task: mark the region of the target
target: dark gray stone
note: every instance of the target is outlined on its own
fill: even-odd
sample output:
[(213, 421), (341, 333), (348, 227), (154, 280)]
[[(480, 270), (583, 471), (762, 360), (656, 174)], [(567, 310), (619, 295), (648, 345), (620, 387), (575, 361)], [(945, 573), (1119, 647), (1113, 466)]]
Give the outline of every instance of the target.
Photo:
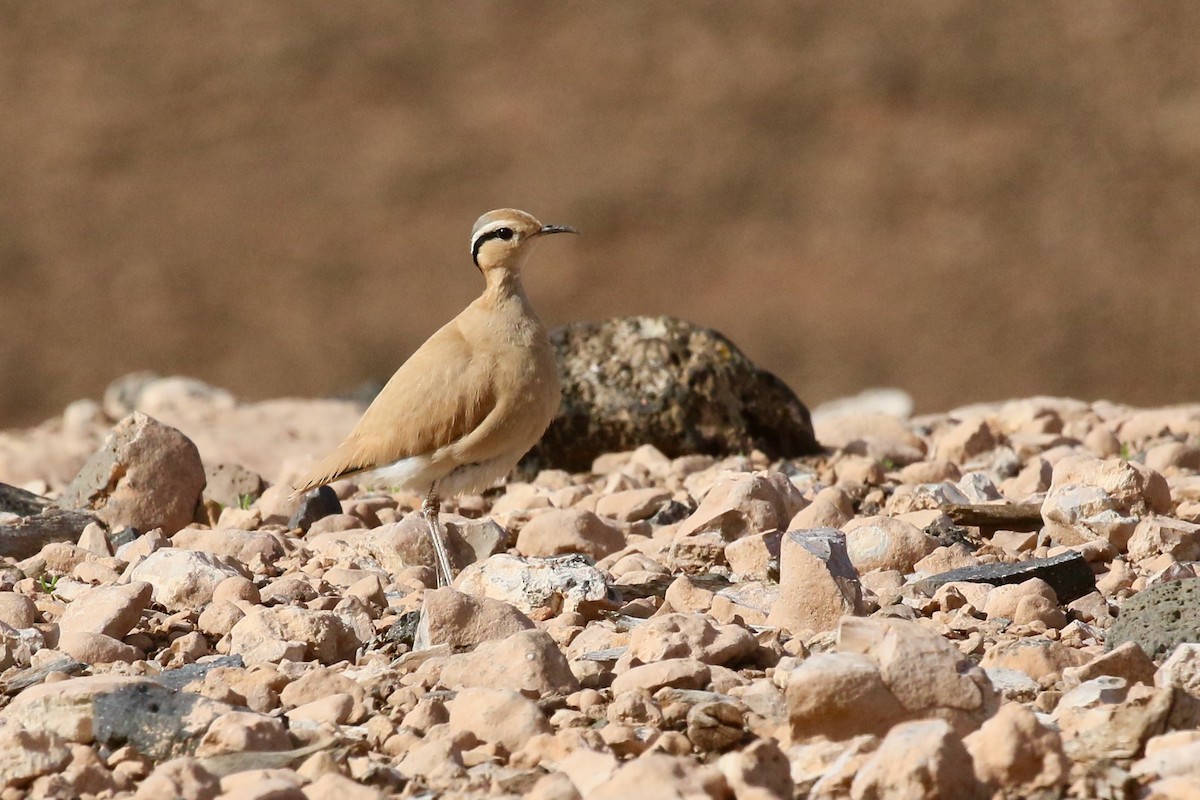
[(678, 523), (690, 516), (696, 509), (695, 505), (681, 502), (674, 500), (670, 500), (657, 511), (648, 521), (653, 526), (663, 526)]
[(290, 519), (288, 524), (290, 529), (299, 529), (307, 533), (312, 524), (324, 517), (342, 513), (342, 505), (333, 489), (328, 486), (322, 486), (306, 493), (301, 499), (300, 503)]
[(181, 689), (189, 684), (202, 679), (212, 670), (222, 668), (241, 668), (245, 666), (243, 659), (240, 655), (228, 655), (207, 659), (203, 661), (184, 665), (178, 668), (166, 670), (155, 678), (157, 682), (170, 689)]
[(404, 644), (411, 648), (414, 644), (421, 615), (419, 611), (411, 611), (403, 614), (388, 628), (383, 637), (386, 641)]
[(1177, 644), (1200, 642), (1200, 577), (1155, 585), (1131, 597), (1121, 606), (1118, 618), (1110, 628), (1106, 640), (1106, 648), (1111, 649), (1126, 641), (1134, 641), (1153, 659), (1163, 659)]
[(208, 725), (199, 728), (191, 713), (200, 705), (214, 702), (196, 694), (172, 690), (164, 686), (140, 684), (99, 695), (94, 699), (93, 728), (96, 741), (110, 750), (129, 745), (143, 755), (157, 761), (193, 752)]
[(1094, 591), (1096, 587), (1094, 574), (1082, 555), (1076, 551), (1070, 551), (1050, 558), (1031, 559), (1015, 563), (999, 564), (986, 564), (952, 570), (929, 577), (919, 582), (918, 588), (931, 594), (942, 585), (952, 582), (967, 582), (984, 583), (996, 586), (1021, 583), (1034, 578), (1041, 578), (1053, 588), (1060, 604), (1067, 604)]
[(772, 458), (798, 457), (820, 453), (807, 408), (781, 379), (755, 366), (721, 333), (669, 317), (627, 317), (599, 323), (576, 323), (551, 333), (564, 388), (560, 410), (541, 441), (524, 460), (525, 469), (557, 468), (586, 472), (596, 456), (651, 444), (670, 457), (692, 454), (728, 455), (760, 450)]

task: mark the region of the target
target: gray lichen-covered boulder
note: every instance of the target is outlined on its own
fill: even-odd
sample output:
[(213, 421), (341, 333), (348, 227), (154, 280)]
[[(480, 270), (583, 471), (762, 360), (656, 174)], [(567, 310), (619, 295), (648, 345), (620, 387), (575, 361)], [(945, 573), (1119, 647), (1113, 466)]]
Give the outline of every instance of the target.
[(1122, 605), (1119, 616), (1108, 632), (1106, 647), (1111, 649), (1126, 641), (1134, 641), (1153, 659), (1165, 658), (1178, 644), (1200, 642), (1200, 577), (1157, 584), (1134, 595)]
[(562, 405), (546, 434), (525, 461), (530, 466), (580, 471), (589, 469), (595, 456), (651, 444), (671, 457), (689, 454), (725, 455), (760, 450), (775, 459), (819, 453), (808, 410), (781, 379), (757, 367), (720, 333), (669, 317), (623, 317), (599, 323), (575, 323), (551, 333), (563, 383)]

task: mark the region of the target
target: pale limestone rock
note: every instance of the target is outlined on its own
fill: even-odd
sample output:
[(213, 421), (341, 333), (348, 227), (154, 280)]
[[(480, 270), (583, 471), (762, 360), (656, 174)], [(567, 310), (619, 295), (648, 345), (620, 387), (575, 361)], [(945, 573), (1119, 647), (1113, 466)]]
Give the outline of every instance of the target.
[(612, 682), (612, 690), (614, 695), (632, 691), (644, 691), (652, 694), (664, 687), (687, 689), (700, 689), (707, 685), (711, 676), (710, 666), (694, 659), (674, 658), (633, 667), (619, 674)]
[(153, 591), (152, 584), (142, 581), (134, 581), (127, 584), (112, 586), (101, 586), (87, 590), (69, 604), (58, 622), (61, 635), (88, 632), (101, 634), (118, 639), (125, 637), (140, 621), (141, 615), (150, 602)]
[(64, 768), (71, 760), (72, 752), (66, 741), (49, 731), (29, 731), (11, 724), (0, 727), (0, 785), (11, 788), (25, 786), (40, 776), (56, 773)]
[(295, 707), (284, 714), (291, 724), (296, 722), (321, 723), (340, 725), (348, 723), (354, 708), (354, 699), (349, 693), (334, 693)]
[(1130, 685), (1138, 682), (1154, 686), (1156, 678), (1156, 668), (1154, 663), (1136, 642), (1127, 640), (1110, 651), (1096, 655), (1088, 662), (1077, 667), (1069, 667), (1063, 670), (1062, 675), (1064, 685), (1067, 689), (1071, 689), (1086, 681), (1102, 676), (1112, 676), (1124, 679)]
[(717, 767), (725, 777), (737, 800), (772, 800), (776, 798), (790, 798), (794, 796), (795, 786), (791, 773), (788, 757), (773, 739), (759, 739), (744, 748), (724, 755), (717, 761)]
[(612, 777), (587, 793), (588, 800), (628, 800), (634, 796), (643, 800), (672, 800), (676, 798), (723, 800), (729, 796), (729, 788), (720, 772), (714, 767), (696, 764), (694, 760), (656, 753), (648, 753), (621, 766)]
[(366, 643), (359, 632), (333, 611), (316, 611), (300, 607), (267, 607), (253, 612), (235, 624), (229, 634), (230, 653), (242, 656), (247, 664), (273, 663), (285, 658), (292, 660), (316, 659), (325, 665), (353, 658), (357, 649)]
[(267, 565), (273, 564), (284, 555), (284, 546), (275, 535), (261, 531), (228, 529), (214, 530), (206, 530), (191, 528), (186, 528), (173, 535), (171, 540), (174, 547), (203, 552), (232, 559), (246, 566), (258, 564)]
[(441, 644), (447, 644), (454, 648), (473, 647), (481, 642), (505, 638), (518, 631), (533, 628), (534, 624), (525, 614), (506, 602), (485, 597), (476, 597), (445, 587), (424, 593), (419, 624), (414, 648), (418, 650)]
[(206, 553), (174, 548), (163, 548), (153, 552), (130, 570), (130, 580), (146, 582), (153, 587), (153, 600), (172, 611), (187, 610), (199, 610), (212, 601), (215, 588), (223, 579), (241, 575), (240, 570), (224, 559)]
[(903, 572), (911, 572), (915, 564), (938, 547), (936, 540), (911, 524), (897, 518), (885, 516), (856, 518), (845, 525), (846, 548), (851, 562), (860, 573), (880, 569), (894, 569)]
[(346, 721), (353, 725), (359, 722), (366, 716), (365, 691), (361, 685), (344, 674), (325, 667), (318, 667), (307, 671), (297, 679), (287, 684), (280, 693), (279, 700), (286, 707), (299, 707), (335, 694), (348, 696), (352, 702)]
[(31, 628), (37, 620), (39, 615), (37, 607), (33, 600), (25, 595), (10, 591), (0, 592), (0, 622), (16, 629)]
[(850, 788), (851, 800), (907, 800), (918, 797), (933, 800), (985, 800), (990, 794), (976, 779), (970, 755), (949, 724), (941, 720), (921, 720), (898, 724), (887, 733), (876, 752), (870, 756), (854, 778)]
[(1033, 712), (1018, 703), (1004, 703), (996, 714), (964, 740), (973, 760), (975, 774), (979, 781), (997, 790), (1003, 790), (1013, 796), (1018, 793), (1028, 796), (1037, 792), (1062, 790), (1068, 779), (1070, 764), (1063, 751), (1061, 739), (1057, 732), (1041, 723)]
[(646, 663), (676, 658), (690, 658), (712, 665), (724, 665), (738, 662), (751, 654), (756, 647), (756, 642), (748, 631), (737, 625), (715, 625), (703, 614), (674, 613), (652, 618), (634, 628), (630, 636), (629, 655), (635, 660)]
[(692, 612), (706, 612), (711, 608), (716, 593), (698, 583), (688, 575), (681, 575), (672, 581), (664, 594), (664, 600), (670, 607), (676, 611), (687, 613)]
[(888, 625), (877, 647), (871, 649), (878, 661), (880, 673), (886, 686), (911, 716), (945, 715), (957, 728), (971, 730), (997, 708), (998, 700), (984, 672), (969, 661), (945, 638), (927, 631), (914, 623)]
[(59, 501), (63, 507), (91, 509), (112, 530), (128, 526), (140, 530), (162, 528), (168, 536), (191, 522), (205, 485), (204, 469), (196, 445), (181, 432), (142, 413), (137, 412), (121, 420), (83, 467)]
[(848, 415), (822, 421), (814, 418), (817, 438), (825, 446), (864, 454), (879, 459), (887, 459), (899, 464), (913, 463), (924, 457), (926, 447), (924, 441), (910, 430), (905, 420), (893, 415), (880, 413), (868, 413), (859, 415)]
[(93, 701), (98, 695), (139, 686), (157, 686), (150, 678), (112, 675), (95, 675), (36, 685), (23, 689), (0, 713), (0, 720), (15, 722), (31, 732), (43, 731), (57, 735), (70, 742), (89, 744), (93, 741)]
[(277, 751), (290, 749), (293, 745), (285, 726), (279, 719), (258, 713), (242, 711), (231, 711), (220, 716), (209, 726), (196, 749), (196, 756), (202, 758), (220, 754), (250, 751)]
[(1182, 643), (1175, 646), (1154, 675), (1153, 684), (1159, 687), (1176, 687), (1195, 697), (1200, 698), (1200, 643)]
[(765, 533), (748, 535), (735, 540), (725, 546), (724, 555), (731, 571), (740, 579), (752, 579), (767, 580), (770, 576), (772, 561), (778, 560), (781, 534), (778, 530)]
[(919, 461), (908, 465), (899, 470), (897, 477), (900, 484), (934, 484), (944, 482), (952, 483), (958, 481), (962, 474), (957, 464), (943, 460), (932, 460), (930, 461)]
[(515, 633), (503, 639), (483, 642), (474, 651), (450, 656), (441, 670), (441, 682), (449, 688), (463, 688), (478, 687), (512, 689), (535, 697), (553, 694), (568, 694), (580, 688), (562, 652), (547, 632), (538, 630), (528, 630)]
[(522, 555), (529, 557), (546, 557), (579, 553), (598, 560), (625, 547), (625, 537), (620, 528), (604, 520), (592, 512), (580, 509), (552, 509), (539, 513), (523, 526), (517, 538), (516, 549)]
[(402, 774), (421, 778), (434, 785), (446, 785), (451, 781), (463, 777), (465, 773), (462, 750), (462, 746), (450, 739), (435, 739), (423, 743), (409, 750), (396, 766)]
[(790, 521), (787, 527), (787, 531), (798, 531), (822, 528), (839, 528), (852, 518), (841, 506), (829, 498), (818, 496), (807, 506), (799, 511)]
[(1043, 505), (1042, 513), (1047, 532), (1054, 541), (1064, 544), (1079, 544), (1090, 539), (1104, 538), (1123, 551), (1140, 519), (1151, 514), (1168, 514), (1172, 506), (1169, 487), (1161, 475), (1140, 464), (1119, 459), (1102, 460), (1083, 455), (1064, 457), (1055, 465), (1051, 485)]
[(77, 661), (92, 665), (119, 662), (130, 663), (144, 658), (145, 654), (136, 648), (126, 644), (115, 638), (89, 630), (77, 630), (61, 634), (57, 648)]
[(1017, 670), (1038, 681), (1061, 675), (1066, 668), (1079, 666), (1087, 661), (1087, 656), (1056, 641), (1038, 638), (1029, 638), (998, 643), (986, 652), (980, 662), (981, 667), (990, 668), (998, 667)]
[(767, 626), (770, 613), (777, 603), (780, 593), (779, 586), (775, 584), (767, 584), (760, 581), (751, 581), (722, 589), (714, 595), (709, 613), (716, 621), (726, 623), (732, 622), (739, 618), (745, 624), (752, 625)]
[(785, 533), (780, 546), (780, 581), (778, 597), (771, 607), (768, 623), (794, 632), (832, 630), (843, 615), (864, 613), (862, 586), (847, 552), (845, 535), (831, 528)]
[(1166, 554), (1178, 561), (1191, 561), (1200, 560), (1200, 524), (1158, 515), (1143, 517), (1136, 527), (1127, 544), (1128, 554), (1131, 559), (1140, 561)]
[(449, 704), (449, 727), (453, 733), (470, 733), (483, 742), (498, 744), (509, 752), (515, 752), (534, 735), (552, 732), (552, 728), (536, 704), (524, 695), (509, 689), (473, 687), (460, 690)]
[(1018, 584), (1011, 584), (988, 588), (985, 601), (982, 609), (988, 619), (1004, 618), (1014, 620), (1017, 613), (1018, 606), (1023, 599), (1037, 596), (1057, 605), (1057, 597), (1052, 587), (1041, 578), (1033, 578)]
[(1130, 769), (1131, 774), (1140, 779), (1169, 778), (1184, 776), (1200, 776), (1200, 730), (1178, 730), (1164, 733), (1151, 737), (1146, 743), (1143, 757), (1133, 764)]
[(650, 488), (630, 489), (602, 495), (597, 500), (595, 512), (602, 517), (607, 517), (629, 522), (649, 519), (671, 499), (671, 493), (664, 489), (649, 487)]
[(104, 529), (101, 525), (93, 522), (87, 525), (81, 533), (77, 546), (98, 556), (105, 557), (112, 555), (110, 544)]
[(702, 500), (698, 509), (678, 525), (671, 545), (670, 562), (674, 568), (691, 573), (705, 572), (725, 562), (725, 546), (742, 537), (782, 529), (805, 502), (794, 485), (779, 473), (760, 474), (728, 473), (720, 476)]
[(977, 418), (964, 420), (937, 438), (934, 452), (936, 459), (962, 464), (974, 457), (994, 449), (1001, 442), (986, 420)]
[(214, 800), (220, 793), (219, 779), (206, 769), (197, 759), (190, 757), (180, 757), (159, 764), (138, 787), (135, 796), (136, 800), (157, 800), (169, 797), (184, 800)]
[(455, 580), (455, 588), (467, 594), (506, 601), (537, 622), (564, 612), (586, 612), (608, 605), (608, 587), (603, 575), (579, 556), (573, 556), (545, 559), (529, 559), (507, 554), (499, 554), (465, 568)]
[(1127, 685), (1125, 679), (1105, 676), (1087, 681), (1062, 696), (1051, 717), (1061, 732), (1066, 753), (1074, 759), (1129, 759), (1137, 756), (1150, 736), (1162, 731), (1172, 707), (1174, 689), (1149, 687), (1143, 684)]
[[(881, 735), (906, 716), (906, 711), (885, 684), (876, 662), (867, 656), (851, 653), (818, 653), (809, 657), (788, 675), (786, 690), (788, 711), (793, 741), (802, 741), (813, 736), (822, 735), (838, 741), (866, 733)], [(864, 714), (863, 709), (870, 709), (870, 714)]]

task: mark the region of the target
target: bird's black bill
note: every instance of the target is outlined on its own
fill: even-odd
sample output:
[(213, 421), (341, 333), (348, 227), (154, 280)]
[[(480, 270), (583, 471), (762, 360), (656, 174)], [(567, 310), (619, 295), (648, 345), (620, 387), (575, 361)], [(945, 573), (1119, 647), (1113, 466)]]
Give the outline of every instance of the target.
[(539, 234), (569, 233), (578, 234), (578, 231), (572, 227), (560, 225), (545, 225), (539, 230)]

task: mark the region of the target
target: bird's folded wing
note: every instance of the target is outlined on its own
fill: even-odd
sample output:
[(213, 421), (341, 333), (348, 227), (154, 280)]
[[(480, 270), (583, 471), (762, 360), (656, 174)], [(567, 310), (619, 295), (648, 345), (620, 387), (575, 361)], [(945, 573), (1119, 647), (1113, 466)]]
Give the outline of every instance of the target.
[(495, 407), (496, 395), (487, 362), (477, 354), (452, 322), (440, 330), (406, 361), (372, 403), (346, 440), (297, 484), (297, 492), (303, 492), (345, 476), (393, 463), (404, 458), (429, 454), (462, 438), (477, 428)]

